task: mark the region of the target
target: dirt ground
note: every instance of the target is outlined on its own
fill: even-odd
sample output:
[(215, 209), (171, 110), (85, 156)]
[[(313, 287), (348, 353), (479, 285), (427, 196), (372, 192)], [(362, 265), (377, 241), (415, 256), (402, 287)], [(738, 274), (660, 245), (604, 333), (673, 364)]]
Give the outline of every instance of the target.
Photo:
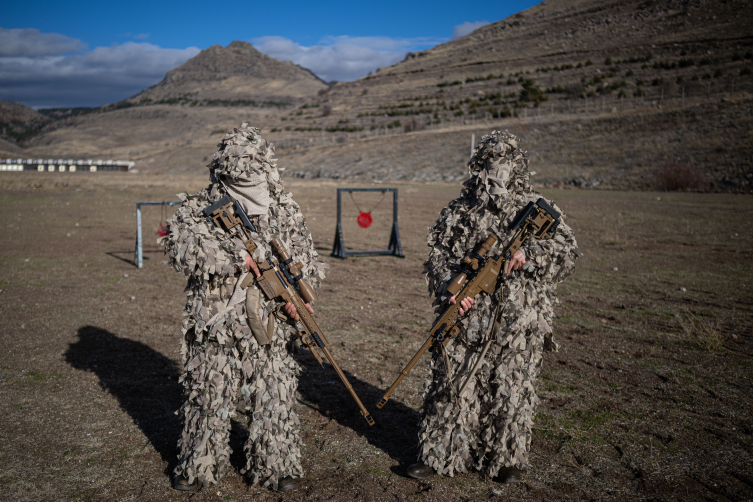
[[(232, 429), (233, 471), (216, 486), (191, 495), (171, 490), (168, 476), (176, 464), (181, 396), (178, 343), (184, 279), (166, 266), (154, 240), (161, 216), (160, 208), (145, 209), (146, 260), (141, 270), (133, 266), (136, 201), (175, 200), (175, 193), (205, 186), (204, 178), (100, 173), (1, 173), (0, 178), (0, 342), (0, 438), (0, 499), (9, 501), (328, 500), (753, 500), (751, 388), (753, 381), (753, 234), (745, 222), (753, 217), (753, 199), (747, 196), (560, 190), (544, 191), (565, 210), (584, 254), (574, 275), (560, 287), (562, 303), (555, 329), (562, 350), (545, 356), (531, 462), (524, 484), (500, 485), (476, 473), (418, 481), (405, 477), (406, 467), (416, 460), (418, 413), (427, 366), (419, 363), (382, 411), (373, 406), (423, 340), (433, 317), (421, 270), (426, 253), (425, 234), (440, 209), (459, 192), (459, 185), (394, 184), (399, 188), (400, 232), (405, 259), (386, 256), (330, 258), (335, 227), (335, 188), (346, 184), (294, 181), (286, 183), (304, 210), (318, 250), (331, 268), (316, 305), (316, 315), (339, 361), (378, 424), (369, 429), (331, 368), (320, 369), (307, 352), (298, 357), (303, 368), (299, 394), (306, 475), (298, 491), (284, 494), (245, 484), (240, 474), (246, 417), (239, 413)], [(343, 198), (345, 246), (360, 249), (384, 248), (388, 240), (391, 200), (374, 193), (353, 195), (361, 210), (373, 209), (374, 225), (366, 231), (355, 227), (357, 211), (349, 195)], [(712, 333), (698, 340), (683, 328), (692, 322)], [(705, 350), (700, 342), (712, 343), (717, 332), (721, 347)]]

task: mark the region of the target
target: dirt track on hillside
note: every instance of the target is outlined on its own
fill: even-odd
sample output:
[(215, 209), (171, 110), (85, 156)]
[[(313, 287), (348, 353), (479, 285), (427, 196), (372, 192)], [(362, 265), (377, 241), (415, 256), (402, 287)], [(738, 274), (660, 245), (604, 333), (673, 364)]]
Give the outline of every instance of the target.
[[(239, 413), (232, 430), (232, 472), (216, 486), (191, 495), (172, 491), (168, 476), (175, 465), (180, 425), (174, 413), (180, 405), (178, 338), (184, 279), (163, 265), (155, 243), (147, 245), (144, 269), (132, 266), (136, 200), (175, 200), (175, 192), (203, 187), (204, 179), (143, 175), (2, 173), (0, 180), (0, 262), (0, 338), (0, 400), (4, 417), (0, 424), (0, 500), (90, 500), (430, 500), (638, 500), (750, 500), (753, 496), (751, 389), (753, 344), (753, 235), (741, 223), (753, 217), (753, 200), (744, 196), (547, 190), (566, 212), (584, 253), (575, 273), (561, 288), (562, 304), (555, 330), (563, 349), (545, 357), (530, 469), (523, 484), (504, 487), (475, 473), (420, 482), (405, 477), (405, 468), (416, 459), (418, 412), (426, 366), (419, 364), (382, 411), (372, 406), (422, 341), (433, 318), (421, 271), (427, 227), (460, 186), (400, 184), (400, 230), (405, 257), (351, 257), (344, 261), (329, 257), (335, 226), (335, 184), (288, 182), (307, 219), (317, 247), (332, 269), (320, 292), (316, 316), (359, 395), (378, 423), (369, 429), (330, 368), (319, 369), (310, 355), (301, 354), (300, 404), (306, 476), (298, 491), (282, 495), (245, 484), (240, 474), (245, 416)], [(390, 204), (383, 201), (373, 212), (375, 225), (366, 232), (355, 227), (356, 208), (347, 196), (344, 201), (346, 247), (365, 248), (386, 247)], [(682, 331), (685, 309), (722, 333), (723, 349), (703, 351)], [(155, 208), (144, 211), (145, 234), (152, 243), (161, 211)], [(379, 194), (360, 195), (356, 200), (363, 210), (377, 204)]]

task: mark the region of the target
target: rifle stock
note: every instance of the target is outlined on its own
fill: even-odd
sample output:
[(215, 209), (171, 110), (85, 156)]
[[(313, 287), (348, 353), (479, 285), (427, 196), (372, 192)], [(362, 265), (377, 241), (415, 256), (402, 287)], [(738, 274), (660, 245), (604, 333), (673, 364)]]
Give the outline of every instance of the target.
[(539, 239), (552, 238), (559, 222), (560, 215), (541, 197), (536, 203), (530, 202), (516, 217), (510, 228), (517, 231), (510, 242), (499, 255), (487, 258), (487, 254), (499, 239), (492, 233), (481, 245), (478, 251), (464, 257), (462, 271), (448, 283), (447, 291), (456, 298), (455, 304), (450, 304), (432, 325), (428, 338), (376, 405), (379, 410), (385, 405), (398, 385), (408, 374), (426, 351), (445, 346), (460, 333), (459, 312), (462, 300), (474, 297), (482, 291), (493, 295), (500, 280), (504, 281), (507, 276), (505, 270), (513, 256), (530, 236)]

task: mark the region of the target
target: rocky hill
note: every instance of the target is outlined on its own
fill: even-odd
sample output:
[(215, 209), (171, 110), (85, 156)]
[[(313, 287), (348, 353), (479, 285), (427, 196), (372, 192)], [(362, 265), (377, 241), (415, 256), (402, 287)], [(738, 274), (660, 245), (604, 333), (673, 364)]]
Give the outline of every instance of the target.
[[(263, 127), (268, 137), (277, 144), (280, 161), (292, 176), (378, 181), (401, 180), (451, 181), (463, 178), (472, 140), (493, 129), (508, 129), (521, 136), (530, 152), (538, 184), (630, 189), (680, 188), (748, 192), (753, 188), (753, 5), (748, 0), (548, 0), (530, 9), (481, 28), (467, 36), (406, 57), (404, 61), (353, 82), (327, 86), (293, 64), (275, 62), (242, 43), (208, 49), (189, 62), (169, 72), (164, 81), (106, 113), (90, 114), (45, 130), (27, 143), (31, 151), (65, 155), (99, 154), (136, 160), (141, 169), (164, 171), (199, 171), (215, 147), (219, 134), (245, 120)], [(248, 74), (267, 75), (264, 96), (240, 93), (243, 85), (259, 89)], [(258, 100), (289, 96), (289, 105), (260, 107)], [(240, 64), (233, 55), (255, 54), (240, 60), (252, 62)]]
[(288, 61), (280, 61), (259, 52), (248, 42), (234, 41), (226, 47), (215, 45), (203, 50), (199, 54), (182, 65), (169, 71), (161, 82), (126, 101), (135, 104), (165, 103), (170, 104), (216, 105), (225, 102), (246, 102), (250, 104), (276, 103), (281, 104), (300, 101), (305, 98), (315, 96), (317, 92), (329, 86), (310, 71)]
[(0, 140), (4, 140), (0, 147), (0, 152), (10, 149), (16, 153), (21, 150), (14, 145), (19, 141), (22, 141), (33, 134), (44, 125), (52, 120), (51, 119), (27, 106), (22, 104), (8, 101), (0, 100)]

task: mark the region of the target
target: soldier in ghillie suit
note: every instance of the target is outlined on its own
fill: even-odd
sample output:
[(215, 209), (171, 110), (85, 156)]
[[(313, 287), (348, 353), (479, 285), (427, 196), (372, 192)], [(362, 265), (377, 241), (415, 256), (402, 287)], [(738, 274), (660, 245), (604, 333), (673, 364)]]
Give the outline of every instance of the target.
[(231, 450), (228, 444), (231, 423), (239, 398), (251, 416), (249, 438), (244, 448), (248, 462), (242, 471), (251, 485), (260, 482), (282, 491), (295, 488), (302, 474), (300, 425), (294, 405), (300, 367), (288, 351), (298, 315), (292, 305), (276, 300), (268, 301), (253, 284), (244, 289), (240, 285), (248, 273), (258, 274), (258, 268), (239, 239), (230, 236), (207, 219), (202, 210), (228, 195), (240, 203), (259, 233), (250, 234), (257, 246), (253, 258), (257, 263), (272, 255), (270, 241), (279, 236), (295, 261), (303, 263), (303, 277), (316, 288), (324, 277), (324, 266), (319, 260), (300, 208), (283, 188), (280, 177), (281, 168), (276, 167), (273, 147), (259, 135), (259, 130), (244, 124), (224, 137), (210, 164), (210, 186), (195, 194), (179, 194), (184, 203), (168, 221), (168, 234), (160, 239), (169, 257), (169, 264), (188, 278), (186, 307), (183, 313), (181, 351), (184, 367), (180, 380), (184, 387), (185, 401), (180, 410), (184, 430), (179, 441), (180, 455), (173, 482), (173, 488), (188, 491), (216, 483), (228, 469)]
[[(575, 259), (580, 255), (572, 230), (561, 221), (553, 238), (546, 240), (528, 239), (509, 262), (510, 276), (490, 295), (484, 293), (461, 301), (462, 331), (446, 348), (448, 360), (436, 349), (430, 363), (431, 373), (426, 381), (420, 431), (420, 462), (409, 467), (408, 474), (415, 478), (425, 478), (435, 474), (453, 475), (476, 469), (501, 482), (520, 481), (528, 463), (534, 413), (537, 404), (536, 385), (544, 351), (558, 348), (552, 337), (553, 306), (557, 304), (556, 285), (572, 272)], [(530, 186), (527, 154), (519, 148), (519, 139), (508, 133), (495, 131), (481, 139), (469, 163), (470, 179), (465, 182), (460, 196), (447, 206), (431, 229), (427, 240), (431, 250), (424, 269), (430, 294), (435, 295), (434, 305), (438, 312), (456, 300), (445, 289), (454, 275), (451, 265), (458, 264), (493, 232), (500, 238), (492, 252), (498, 251), (512, 238), (511, 224), (522, 207), (540, 197)], [(492, 343), (480, 367), (460, 397), (455, 390), (468, 379), (472, 366), (491, 336)], [(453, 381), (448, 376), (448, 361)]]

